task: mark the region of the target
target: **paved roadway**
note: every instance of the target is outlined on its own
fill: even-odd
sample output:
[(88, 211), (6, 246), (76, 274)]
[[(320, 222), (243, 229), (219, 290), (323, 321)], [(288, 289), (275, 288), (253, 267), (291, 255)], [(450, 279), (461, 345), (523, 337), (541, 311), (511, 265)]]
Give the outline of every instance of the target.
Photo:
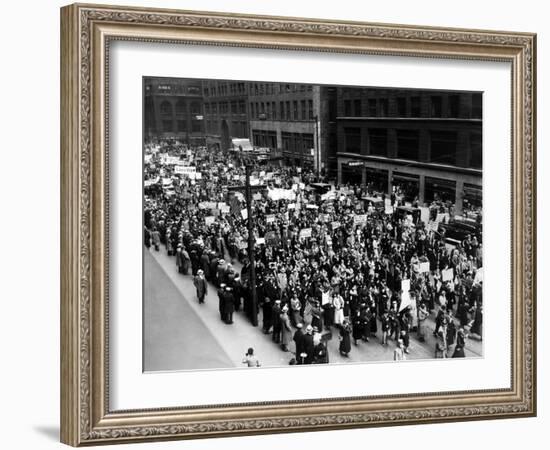
[[(205, 304), (198, 304), (191, 275), (182, 275), (177, 272), (174, 257), (167, 256), (165, 247), (158, 252), (144, 248), (144, 371), (184, 370), (245, 367), (241, 361), (248, 347), (253, 347), (262, 366), (279, 366), (288, 364), (293, 355), (294, 347), (290, 345), (291, 352), (286, 353), (271, 341), (271, 336), (262, 334), (261, 326), (253, 327), (242, 311), (234, 313), (234, 324), (228, 325), (220, 320), (216, 287), (210, 284)], [(377, 337), (372, 337), (369, 342), (360, 342), (358, 346), (353, 346), (348, 358), (339, 354), (338, 331), (333, 327), (333, 339), (328, 343), (330, 363), (360, 363), (382, 361), (392, 361), (395, 341), (389, 340), (388, 346), (383, 346)], [(425, 343), (417, 341), (413, 332), (407, 359), (433, 359), (436, 339), (432, 336), (434, 318), (430, 318)], [(466, 339), (466, 357), (480, 357), (482, 353), (482, 342)]]

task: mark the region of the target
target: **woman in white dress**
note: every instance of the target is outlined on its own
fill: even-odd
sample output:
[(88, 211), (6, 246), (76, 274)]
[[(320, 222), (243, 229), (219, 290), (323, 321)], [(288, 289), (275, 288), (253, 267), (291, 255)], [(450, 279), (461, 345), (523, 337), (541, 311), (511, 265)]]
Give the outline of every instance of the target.
[(334, 323), (336, 326), (340, 326), (343, 324), (344, 320), (344, 301), (342, 297), (338, 294), (335, 293), (333, 297), (332, 303), (334, 310)]

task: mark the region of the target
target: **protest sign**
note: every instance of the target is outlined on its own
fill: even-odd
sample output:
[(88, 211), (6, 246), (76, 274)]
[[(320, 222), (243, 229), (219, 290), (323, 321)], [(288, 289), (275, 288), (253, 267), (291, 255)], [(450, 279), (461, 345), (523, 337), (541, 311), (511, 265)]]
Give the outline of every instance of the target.
[(296, 208), (296, 204), (294, 203), (289, 203), (288, 205), (288, 209), (294, 209)]
[(408, 279), (403, 279), (401, 282), (401, 288), (403, 292), (407, 291), (407, 293), (410, 289), (410, 280)]
[(367, 215), (365, 214), (355, 214), (354, 217), (354, 225), (363, 225), (367, 223)]
[(306, 207), (306, 209), (318, 209), (318, 206), (314, 204), (307, 204)]
[(429, 272), (430, 268), (430, 263), (428, 262), (421, 262), (419, 266), (419, 271), (420, 273), (424, 273)]
[(208, 226), (214, 224), (215, 220), (215, 217), (213, 216), (209, 216), (205, 217), (205, 224)]
[(220, 207), (220, 211), (222, 214), (226, 214), (230, 213), (230, 206), (228, 205), (224, 205)]
[(255, 193), (253, 196), (253, 200), (254, 200), (258, 201), (262, 199), (262, 197), (261, 193)]
[(341, 225), (339, 221), (333, 221), (331, 224), (331, 226), (333, 230), (339, 228)]
[(430, 212), (429, 208), (425, 207), (420, 207), (420, 217), (421, 221), (425, 224), (428, 224), (430, 216)]
[(257, 238), (256, 241), (256, 245), (265, 245), (265, 238), (261, 237), (263, 238)]
[(271, 214), (270, 215), (266, 215), (266, 223), (273, 223), (275, 220), (275, 215)]
[(194, 166), (175, 166), (174, 169), (174, 173), (175, 173), (179, 175), (186, 175), (190, 177), (194, 177), (197, 170), (198, 169)]
[(452, 281), (453, 279), (453, 269), (451, 268), (447, 269), (442, 271), (442, 281), (446, 282), (447, 281)]
[(408, 289), (407, 291), (403, 291), (401, 295), (401, 300), (399, 308), (399, 311), (401, 311), (408, 307), (412, 305), (412, 303)]
[(247, 209), (242, 209), (241, 211), (241, 215), (244, 220), (248, 219), (248, 214)]
[(310, 228), (306, 228), (301, 230), (300, 231), (300, 238), (310, 238), (312, 234), (312, 229)]

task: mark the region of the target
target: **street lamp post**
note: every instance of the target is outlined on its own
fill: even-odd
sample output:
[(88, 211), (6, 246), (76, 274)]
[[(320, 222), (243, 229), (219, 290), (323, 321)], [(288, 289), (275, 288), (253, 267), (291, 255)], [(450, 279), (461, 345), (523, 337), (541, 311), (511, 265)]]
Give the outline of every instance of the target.
[(253, 326), (258, 326), (258, 321), (256, 279), (255, 260), (255, 242), (252, 218), (252, 187), (250, 183), (251, 166), (247, 164), (246, 169), (245, 191), (246, 191), (247, 216), (248, 234), (248, 249), (250, 269), (251, 306), (251, 321)]
[(246, 204), (247, 216), (248, 240), (248, 252), (250, 268), (250, 286), (251, 304), (250, 319), (253, 326), (258, 326), (258, 307), (256, 281), (255, 252), (255, 243), (253, 222), (252, 215), (252, 207), (253, 193), (262, 190), (266, 186), (262, 185), (251, 186), (250, 179), (252, 168), (251, 164), (245, 166), (246, 173), (245, 186), (229, 186), (227, 190), (234, 191), (244, 191)]

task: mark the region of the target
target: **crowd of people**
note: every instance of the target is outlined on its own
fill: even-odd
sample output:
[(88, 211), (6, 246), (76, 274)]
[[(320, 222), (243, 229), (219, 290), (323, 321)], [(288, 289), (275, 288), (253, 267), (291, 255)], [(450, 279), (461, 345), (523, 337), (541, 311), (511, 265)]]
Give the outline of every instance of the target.
[[(162, 243), (181, 274), (192, 276), (199, 302), (203, 302), (211, 284), (218, 290), (220, 317), (227, 324), (233, 324), (233, 313), (243, 310), (249, 317), (253, 310), (250, 280), (250, 265), (255, 264), (257, 305), (261, 315), (261, 327), (284, 352), (295, 349), (289, 357), (292, 364), (328, 363), (327, 340), (336, 335), (340, 341), (339, 352), (346, 357), (360, 344), (376, 338), (384, 347), (395, 341), (394, 360), (403, 360), (411, 350), (411, 336), (423, 342), (431, 332), (436, 338), (434, 358), (463, 357), (467, 338), (481, 339), (483, 310), (482, 293), (482, 250), (481, 233), (467, 236), (457, 245), (449, 245), (437, 220), (449, 221), (449, 205), (433, 202), (428, 220), (399, 208), (404, 203), (397, 190), (389, 196), (380, 193), (382, 209), (370, 201), (376, 194), (366, 186), (338, 185), (306, 168), (255, 164), (251, 184), (256, 186), (251, 207), (255, 241), (254, 262), (249, 258), (246, 204), (241, 190), (228, 187), (244, 184), (245, 166), (242, 155), (209, 149), (150, 145), (145, 169), (144, 242), (147, 247), (159, 251)], [(185, 165), (185, 170), (179, 170), (177, 165)], [(433, 330), (425, 324), (433, 322)]]

